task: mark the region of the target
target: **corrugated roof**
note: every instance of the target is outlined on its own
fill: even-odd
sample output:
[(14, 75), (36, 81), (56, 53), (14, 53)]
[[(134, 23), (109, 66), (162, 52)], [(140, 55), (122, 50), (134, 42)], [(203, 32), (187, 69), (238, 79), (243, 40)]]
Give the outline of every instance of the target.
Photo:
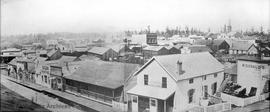
[[(153, 58), (162, 65), (175, 79), (180, 80), (196, 77), (213, 73), (219, 72), (224, 70), (224, 66), (213, 57), (210, 53), (206, 52), (202, 52), (200, 53), (181, 54), (169, 55), (160, 56), (156, 56)], [(184, 71), (185, 72), (181, 75), (178, 74), (177, 64), (177, 60), (178, 61), (182, 62), (182, 66)]]
[(102, 47), (93, 47), (93, 48), (88, 51), (88, 52), (96, 54), (102, 55), (106, 52), (112, 48)]
[(127, 77), (135, 72), (139, 66), (138, 64), (130, 64), (126, 63), (110, 62), (101, 61), (91, 60), (86, 60), (88, 61), (83, 61), (80, 66), (72, 75), (66, 76), (67, 79), (75, 80), (78, 81), (92, 84), (100, 86), (114, 89), (119, 87), (123, 85), (124, 83), (124, 81)]

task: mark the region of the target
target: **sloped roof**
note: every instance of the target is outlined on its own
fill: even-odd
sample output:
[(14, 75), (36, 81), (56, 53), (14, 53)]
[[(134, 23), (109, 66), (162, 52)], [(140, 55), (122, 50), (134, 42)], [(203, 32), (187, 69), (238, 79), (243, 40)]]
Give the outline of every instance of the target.
[(200, 45), (211, 45), (212, 44), (212, 40), (209, 40), (199, 39), (195, 41), (195, 44)]
[(47, 56), (50, 57), (58, 51), (54, 49), (53, 49), (51, 50), (47, 53)]
[(186, 46), (191, 50), (191, 53), (202, 52), (211, 52), (209, 53), (213, 52), (210, 48), (204, 45), (188, 45), (190, 46)]
[(86, 52), (90, 49), (86, 46), (75, 46), (74, 49), (74, 51), (81, 52)]
[[(170, 55), (158, 56), (154, 56), (153, 60), (154, 59), (158, 62), (159, 62), (161, 66), (169, 72), (174, 79), (178, 80), (182, 80), (191, 78), (205, 75), (214, 73), (219, 72), (224, 70), (224, 66), (213, 57), (210, 53), (206, 52), (202, 52), (200, 53), (181, 54)], [(177, 64), (178, 60), (180, 62), (182, 62), (182, 66), (184, 73), (180, 75), (178, 73)]]
[(100, 60), (98, 57), (90, 55), (83, 55), (79, 57), (82, 61), (87, 60)]
[(165, 100), (169, 97), (175, 92), (175, 88), (165, 88), (150, 86), (136, 85), (136, 86), (129, 90), (128, 91), (129, 94), (133, 94), (147, 97), (161, 99), (161, 100)]
[(119, 63), (117, 62), (108, 62), (102, 61), (86, 60), (88, 61), (83, 61), (78, 69), (72, 74), (65, 77), (68, 79), (74, 80), (100, 86), (114, 89), (119, 87), (123, 85), (124, 84), (124, 80), (126, 79), (132, 74), (136, 71), (139, 66), (138, 64)]
[(76, 60), (77, 58), (78, 57), (70, 56), (65, 56), (63, 55), (60, 59), (52, 61), (48, 61), (48, 64), (55, 66), (57, 66), (61, 67), (65, 65), (65, 63), (70, 62), (72, 62)]
[(21, 50), (22, 49), (12, 48), (8, 48), (0, 51), (3, 52), (20, 52)]
[(162, 48), (166, 48), (163, 46), (148, 46), (144, 48), (143, 49), (143, 50), (156, 51), (158, 51), (162, 49)]
[(235, 64), (230, 67), (225, 69), (224, 72), (224, 73), (233, 74), (237, 74), (237, 65)]
[(246, 41), (233, 41), (232, 43), (232, 47), (231, 45), (230, 49), (235, 50), (247, 50), (253, 45), (255, 45), (251, 43)]
[(111, 45), (107, 46), (107, 47), (112, 49), (117, 52), (120, 52), (121, 49), (125, 47), (125, 45), (118, 44), (116, 45)]
[(111, 49), (112, 48), (102, 47), (93, 47), (93, 48), (88, 51), (88, 52), (96, 54), (102, 55), (107, 52), (107, 51)]
[[(213, 40), (213, 45), (217, 45), (217, 46), (221, 45), (224, 41), (227, 43), (225, 40)], [(229, 44), (228, 43), (228, 45), (229, 45)]]
[(8, 64), (12, 65), (16, 65), (17, 63), (17, 58), (15, 58), (11, 60)]

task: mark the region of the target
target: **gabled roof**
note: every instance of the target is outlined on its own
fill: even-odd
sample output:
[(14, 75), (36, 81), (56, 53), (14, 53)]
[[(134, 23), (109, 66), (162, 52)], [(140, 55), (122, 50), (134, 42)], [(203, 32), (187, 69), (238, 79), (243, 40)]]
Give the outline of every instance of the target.
[(224, 42), (225, 42), (229, 45), (225, 40), (213, 40), (213, 45), (217, 45), (218, 46), (222, 44)]
[(12, 59), (8, 64), (11, 65), (16, 65), (17, 63), (17, 58)]
[(88, 52), (96, 54), (102, 55), (111, 49), (112, 48), (102, 47), (93, 47), (93, 48), (88, 51)]
[(114, 89), (124, 85), (124, 80), (126, 79), (132, 74), (136, 71), (139, 66), (138, 64), (130, 64), (126, 63), (110, 62), (102, 61), (86, 60), (88, 61), (83, 61), (78, 69), (72, 74), (68, 76), (65, 77), (68, 79), (69, 79), (91, 84), (109, 88)]
[(232, 43), (232, 47), (231, 45), (230, 49), (235, 50), (247, 50), (252, 46), (253, 46), (255, 45), (251, 43), (246, 41), (233, 41)]
[[(199, 53), (181, 54), (167, 55), (159, 56), (155, 56), (150, 60), (133, 75), (137, 75), (140, 71), (146, 67), (153, 61), (157, 61), (163, 69), (177, 81), (179, 80), (183, 80), (196, 77), (210, 74), (220, 72), (224, 70), (224, 66), (213, 57), (210, 53), (206, 52), (203, 52)], [(182, 62), (182, 66), (184, 73), (180, 75), (179, 75), (178, 71), (177, 64), (178, 61)]]
[(144, 48), (143, 49), (143, 50), (156, 51), (158, 51), (162, 49), (162, 48), (166, 48), (163, 46), (148, 46)]

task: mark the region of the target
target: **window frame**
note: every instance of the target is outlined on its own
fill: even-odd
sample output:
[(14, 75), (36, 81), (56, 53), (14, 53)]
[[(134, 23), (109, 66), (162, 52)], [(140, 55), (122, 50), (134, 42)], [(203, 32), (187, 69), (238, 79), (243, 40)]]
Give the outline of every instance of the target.
[(202, 77), (203, 81), (207, 80), (207, 76), (205, 75)]
[(162, 77), (162, 86), (161, 84), (162, 88), (167, 88), (167, 77)]
[(189, 84), (193, 84), (194, 83), (194, 79), (192, 78), (190, 79), (189, 80)]
[(149, 76), (146, 74), (144, 74), (144, 85), (148, 85), (149, 83)]
[(132, 102), (134, 103), (138, 103), (138, 97), (136, 96), (132, 96)]
[(157, 101), (154, 99), (150, 99), (150, 105), (156, 107), (157, 102), (156, 104)]
[(216, 72), (214, 75), (214, 78), (217, 78), (218, 74)]

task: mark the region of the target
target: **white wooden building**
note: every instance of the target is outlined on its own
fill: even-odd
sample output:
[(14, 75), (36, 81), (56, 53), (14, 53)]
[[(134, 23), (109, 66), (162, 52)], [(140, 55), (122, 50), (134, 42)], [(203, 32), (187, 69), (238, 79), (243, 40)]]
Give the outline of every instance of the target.
[(151, 59), (134, 74), (137, 78), (137, 84), (127, 92), (132, 102), (131, 104), (132, 112), (141, 112), (145, 110), (149, 110), (151, 112), (177, 112), (187, 110), (196, 106), (200, 105), (202, 99), (207, 100), (209, 95), (215, 95), (223, 79), (223, 73), (224, 69), (223, 65), (216, 60), (210, 53), (206, 52), (202, 52), (200, 53), (180, 54), (159, 56), (155, 56)]

